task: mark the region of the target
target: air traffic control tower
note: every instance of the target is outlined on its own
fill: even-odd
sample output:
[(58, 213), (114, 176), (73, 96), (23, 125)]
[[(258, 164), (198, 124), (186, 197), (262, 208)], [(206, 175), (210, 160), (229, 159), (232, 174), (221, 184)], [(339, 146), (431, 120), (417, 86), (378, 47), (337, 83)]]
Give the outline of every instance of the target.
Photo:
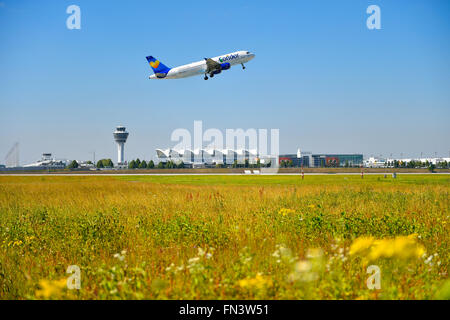
[(117, 144), (118, 148), (118, 165), (120, 165), (124, 164), (124, 145), (127, 139), (129, 134), (124, 126), (117, 126), (116, 129), (113, 134), (114, 135), (114, 139)]

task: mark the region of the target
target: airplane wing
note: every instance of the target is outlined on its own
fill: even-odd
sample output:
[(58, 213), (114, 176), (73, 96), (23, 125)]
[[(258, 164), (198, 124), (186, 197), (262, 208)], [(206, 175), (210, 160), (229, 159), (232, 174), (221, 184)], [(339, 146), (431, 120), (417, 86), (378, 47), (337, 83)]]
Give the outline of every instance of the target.
[(210, 58), (204, 58), (206, 62), (207, 68), (206, 73), (208, 73), (215, 70), (220, 69), (221, 64), (215, 61)]

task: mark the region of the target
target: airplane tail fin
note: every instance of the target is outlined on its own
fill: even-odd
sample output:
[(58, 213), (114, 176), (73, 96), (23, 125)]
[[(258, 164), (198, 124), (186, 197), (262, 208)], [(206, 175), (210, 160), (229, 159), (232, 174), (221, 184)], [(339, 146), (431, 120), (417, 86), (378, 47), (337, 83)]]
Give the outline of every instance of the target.
[(169, 72), (170, 68), (163, 64), (163, 63), (156, 59), (152, 56), (147, 56), (146, 58), (149, 64), (157, 77), (165, 77), (165, 75)]

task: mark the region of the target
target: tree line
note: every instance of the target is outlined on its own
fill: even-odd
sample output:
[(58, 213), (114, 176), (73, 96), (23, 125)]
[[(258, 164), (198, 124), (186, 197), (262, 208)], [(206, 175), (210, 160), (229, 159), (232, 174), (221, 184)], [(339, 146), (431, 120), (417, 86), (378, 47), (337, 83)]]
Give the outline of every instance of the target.
[[(184, 161), (176, 162), (172, 160), (165, 162), (159, 162), (156, 166), (152, 160), (148, 161), (142, 160), (142, 162), (139, 158), (135, 160), (131, 160), (128, 164), (128, 169), (151, 169), (155, 168), (160, 169), (176, 169), (176, 168), (180, 169), (185, 167)], [(238, 163), (236, 159), (231, 166), (233, 168), (253, 168), (270, 167), (272, 163), (265, 164), (261, 164), (259, 159), (256, 164), (250, 164), (248, 158), (242, 163)], [(225, 164), (215, 164), (216, 168), (225, 168), (228, 166)]]
[[(267, 168), (271, 166), (271, 161), (270, 161), (266, 164), (261, 164), (260, 160), (258, 159), (256, 163), (250, 164), (248, 159), (246, 159), (245, 158), (244, 163), (238, 163), (238, 161), (236, 159), (231, 166), (233, 168), (262, 168), (266, 167)], [(226, 165), (221, 165), (222, 167), (226, 167)]]
[[(99, 168), (113, 168), (114, 166), (114, 164), (111, 159), (102, 159), (98, 161), (97, 162), (96, 167)], [(72, 160), (67, 167), (69, 169), (74, 169), (79, 168), (80, 165), (79, 164), (76, 160)], [(91, 165), (94, 163), (91, 161), (87, 161), (86, 164)]]
[(408, 162), (407, 162), (395, 160), (393, 161), (386, 162), (386, 166), (390, 167), (399, 168), (431, 168), (429, 167), (437, 168), (435, 167), (444, 169), (449, 167), (450, 162), (449, 164), (447, 161), (439, 162), (438, 161), (437, 166), (427, 160), (428, 161), (424, 162), (416, 160), (412, 160)]
[(141, 161), (138, 157), (136, 160), (131, 160), (128, 164), (128, 168), (131, 169), (152, 169), (156, 168), (161, 169), (168, 168), (166, 169), (179, 168), (184, 168), (184, 164), (183, 162), (175, 163), (174, 161), (170, 161), (163, 163), (164, 162), (159, 162), (156, 166), (153, 160), (151, 160), (147, 162), (144, 160)]

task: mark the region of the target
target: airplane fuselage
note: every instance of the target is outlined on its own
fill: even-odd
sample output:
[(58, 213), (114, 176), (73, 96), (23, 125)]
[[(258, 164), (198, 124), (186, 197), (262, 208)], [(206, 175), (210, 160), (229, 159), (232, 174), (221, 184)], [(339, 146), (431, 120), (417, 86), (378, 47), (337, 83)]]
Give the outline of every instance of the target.
[[(176, 67), (170, 69), (168, 73), (162, 78), (157, 77), (155, 74), (148, 77), (151, 79), (175, 79), (184, 78), (201, 74), (205, 74), (207, 70), (207, 65), (205, 60), (195, 62), (188, 64)], [(237, 64), (242, 64), (247, 62), (254, 58), (254, 54), (247, 51), (238, 51), (231, 53), (215, 57), (211, 59), (220, 64), (229, 63), (230, 67)]]

